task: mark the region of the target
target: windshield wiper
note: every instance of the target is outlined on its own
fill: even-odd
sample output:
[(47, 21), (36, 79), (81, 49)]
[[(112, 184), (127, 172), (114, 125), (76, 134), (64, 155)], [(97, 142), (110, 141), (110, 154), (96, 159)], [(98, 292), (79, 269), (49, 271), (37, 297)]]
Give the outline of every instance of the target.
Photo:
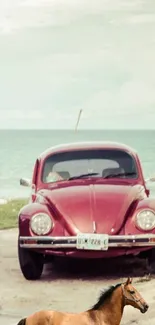
[(68, 178), (68, 180), (80, 179), (89, 177), (90, 176), (95, 176), (100, 174), (98, 173), (86, 173), (88, 174), (83, 174), (75, 176)]
[(132, 176), (137, 174), (134, 172), (127, 172), (129, 173), (124, 173), (112, 174), (106, 175), (108, 176), (103, 177), (104, 179), (111, 178), (115, 178), (123, 176)]

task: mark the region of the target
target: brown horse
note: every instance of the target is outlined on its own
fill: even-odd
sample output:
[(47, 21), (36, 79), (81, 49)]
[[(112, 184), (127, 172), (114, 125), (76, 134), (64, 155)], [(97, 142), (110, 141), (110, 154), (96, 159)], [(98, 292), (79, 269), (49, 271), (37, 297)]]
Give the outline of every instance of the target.
[(132, 286), (132, 279), (128, 278), (126, 282), (112, 286), (106, 291), (102, 292), (99, 298), (97, 303), (90, 309), (84, 312), (78, 314), (69, 313), (65, 313), (57, 311), (39, 311), (32, 315), (28, 317), (21, 320), (17, 325), (80, 325), (106, 325), (118, 325), (120, 324), (123, 313), (124, 306), (130, 305), (138, 309), (143, 313), (147, 311), (149, 307), (137, 290)]

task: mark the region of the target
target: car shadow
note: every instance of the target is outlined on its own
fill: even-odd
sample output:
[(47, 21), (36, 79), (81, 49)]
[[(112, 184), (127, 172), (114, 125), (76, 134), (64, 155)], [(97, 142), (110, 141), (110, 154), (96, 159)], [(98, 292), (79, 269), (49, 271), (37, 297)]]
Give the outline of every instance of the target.
[(80, 279), (85, 280), (92, 279), (99, 280), (108, 279), (112, 279), (129, 276), (136, 277), (147, 277), (149, 280), (149, 269), (148, 264), (146, 259), (142, 259), (135, 257), (120, 257), (108, 259), (104, 259), (100, 260), (101, 259), (91, 260), (69, 259), (65, 258), (65, 259), (61, 257), (56, 259), (53, 263), (46, 264), (44, 267), (44, 271), (42, 275), (42, 280), (45, 281), (56, 280), (61, 279), (61, 280), (65, 279), (69, 280)]

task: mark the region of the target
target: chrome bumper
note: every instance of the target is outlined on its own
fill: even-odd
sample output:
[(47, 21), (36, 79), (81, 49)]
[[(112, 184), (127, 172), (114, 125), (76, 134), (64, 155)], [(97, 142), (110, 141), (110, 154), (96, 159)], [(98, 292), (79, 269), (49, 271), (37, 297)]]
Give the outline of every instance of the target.
[[(27, 248), (48, 249), (77, 249), (77, 236), (63, 237), (39, 236), (28, 237), (24, 237), (20, 236), (19, 239), (20, 247)], [(126, 248), (139, 247), (144, 247), (149, 246), (147, 247), (155, 246), (155, 234), (142, 234), (140, 235), (123, 235), (109, 236), (108, 239), (108, 248), (122, 247)]]

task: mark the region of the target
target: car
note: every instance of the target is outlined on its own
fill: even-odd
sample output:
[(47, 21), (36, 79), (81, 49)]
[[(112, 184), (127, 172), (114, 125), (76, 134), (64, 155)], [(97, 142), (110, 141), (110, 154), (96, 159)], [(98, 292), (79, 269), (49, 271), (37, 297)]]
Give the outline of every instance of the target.
[(148, 180), (155, 181), (154, 177), (145, 181), (140, 160), (136, 151), (125, 144), (106, 141), (99, 141), (95, 142), (81, 142), (58, 145), (48, 149), (39, 156), (36, 160), (31, 180), (23, 178), (19, 179), (22, 186), (30, 186), (31, 190), (29, 202), (19, 211), (18, 220), (19, 235), (18, 240), (18, 256), (20, 268), (23, 275), (27, 280), (35, 280), (41, 277), (45, 263), (55, 257), (62, 257), (90, 259), (101, 259), (129, 255), (137, 255), (144, 254), (148, 260), (153, 273), (155, 269), (155, 199), (150, 196), (150, 191), (147, 187)]

